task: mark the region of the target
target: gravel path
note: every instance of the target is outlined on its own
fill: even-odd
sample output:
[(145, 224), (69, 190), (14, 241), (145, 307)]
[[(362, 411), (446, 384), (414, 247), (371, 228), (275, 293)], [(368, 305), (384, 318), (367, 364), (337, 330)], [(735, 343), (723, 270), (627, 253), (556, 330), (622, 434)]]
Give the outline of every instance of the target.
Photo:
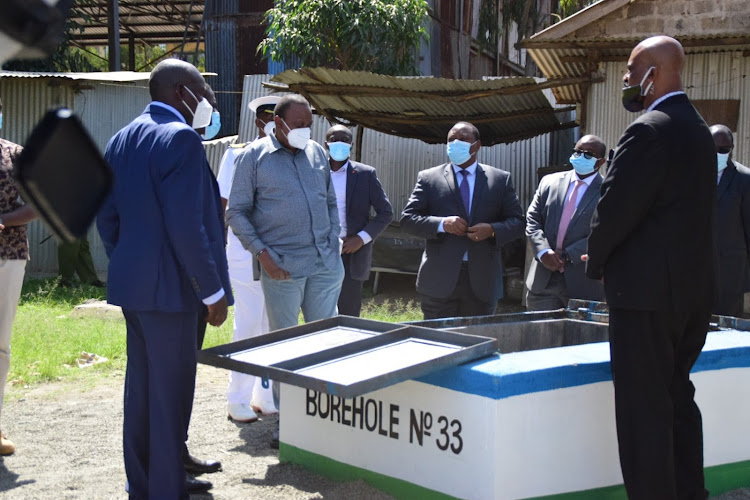
[[(123, 373), (104, 378), (92, 389), (82, 392), (71, 383), (50, 383), (33, 388), (20, 399), (7, 396), (2, 415), (4, 430), (16, 445), (18, 451), (12, 456), (0, 458), (0, 498), (18, 500), (107, 499), (127, 498), (124, 488), (126, 481), (121, 450)], [(361, 482), (340, 483), (325, 479), (298, 466), (278, 463), (278, 451), (267, 446), (277, 419), (274, 415), (250, 424), (236, 424), (226, 419), (225, 394), (228, 374), (225, 370), (199, 365), (194, 408), (190, 431), (190, 451), (198, 457), (220, 459), (224, 471), (200, 477), (213, 483), (212, 495), (193, 495), (191, 499), (323, 499), (329, 500), (360, 499), (383, 500), (393, 498)]]

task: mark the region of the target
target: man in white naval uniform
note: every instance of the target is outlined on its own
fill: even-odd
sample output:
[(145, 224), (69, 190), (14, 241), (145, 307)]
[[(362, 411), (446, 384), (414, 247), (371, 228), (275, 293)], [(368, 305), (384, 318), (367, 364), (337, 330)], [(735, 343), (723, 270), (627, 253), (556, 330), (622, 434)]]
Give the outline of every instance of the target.
[[(266, 313), (264, 296), (258, 276), (254, 271), (257, 263), (251, 252), (247, 252), (229, 227), (228, 232), (227, 257), (231, 282), (235, 295), (235, 309), (233, 331), (233, 342), (265, 334), (270, 330)], [(264, 388), (261, 378), (231, 370), (227, 392), (228, 416), (231, 420), (239, 422), (252, 422), (258, 419), (257, 413), (272, 414), (278, 411), (274, 405), (270, 383)], [(264, 137), (273, 131), (274, 107), (281, 97), (273, 96), (265, 96), (250, 101), (249, 108), (256, 116), (255, 122), (260, 132), (256, 139)], [(217, 178), (222, 204), (226, 208), (235, 168), (235, 159), (248, 144), (232, 144), (222, 158), (219, 173)]]

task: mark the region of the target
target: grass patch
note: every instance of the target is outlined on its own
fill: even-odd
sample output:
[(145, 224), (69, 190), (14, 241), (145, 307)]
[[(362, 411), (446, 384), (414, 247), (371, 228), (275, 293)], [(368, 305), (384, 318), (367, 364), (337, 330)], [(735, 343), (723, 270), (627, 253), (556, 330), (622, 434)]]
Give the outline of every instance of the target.
[[(124, 371), (126, 360), (126, 329), (124, 320), (96, 318), (71, 318), (70, 314), (74, 307), (90, 299), (105, 300), (105, 290), (85, 285), (67, 288), (59, 286), (59, 278), (30, 279), (24, 283), (11, 339), (12, 355), (7, 390), (21, 389), (37, 383), (65, 379), (91, 383), (101, 376)], [(387, 322), (419, 321), (422, 317), (420, 307), (413, 301), (389, 300), (378, 302), (370, 298), (364, 298), (362, 317)], [(208, 327), (204, 347), (206, 348), (231, 342), (234, 308), (230, 308), (228, 320), (219, 328)], [(86, 368), (78, 368), (76, 361), (83, 351), (108, 358), (107, 362)]]

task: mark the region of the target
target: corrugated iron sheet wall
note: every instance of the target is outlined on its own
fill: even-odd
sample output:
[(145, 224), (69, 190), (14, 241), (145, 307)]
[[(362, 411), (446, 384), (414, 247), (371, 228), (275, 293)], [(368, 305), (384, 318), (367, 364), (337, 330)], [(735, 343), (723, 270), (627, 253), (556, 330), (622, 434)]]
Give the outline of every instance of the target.
[(141, 114), (151, 100), (146, 82), (136, 84), (96, 82), (93, 90), (81, 90), (75, 97), (75, 112), (82, 120), (92, 138), (103, 154), (109, 140), (115, 133)]
[[(49, 108), (60, 106), (74, 109), (74, 95), (72, 87), (65, 85), (60, 85), (60, 81), (56, 81), (44, 78), (2, 78), (0, 82), (0, 97), (3, 101), (3, 127), (0, 131), (0, 137), (20, 144), (24, 143), (32, 130)], [(41, 222), (35, 221), (27, 225), (29, 237), (31, 259), (26, 268), (27, 272), (57, 273), (57, 255), (55, 243), (52, 239), (41, 245), (39, 243), (50, 234)]]
[(222, 133), (234, 133), (238, 130), (239, 116), (240, 112), (237, 108), (238, 99), (236, 94), (239, 90), (237, 83), (237, 69), (239, 65), (236, 45), (238, 32), (236, 16), (227, 15), (223, 16), (218, 14), (229, 14), (237, 12), (237, 0), (223, 0), (218, 8), (224, 10), (217, 10), (216, 5), (212, 10), (211, 15), (204, 18), (206, 46), (206, 71), (219, 73), (217, 77), (210, 77), (208, 81), (215, 93), (219, 110), (222, 117)]
[[(742, 53), (689, 54), (686, 59), (686, 64), (683, 74), (683, 84), (689, 97), (693, 99), (740, 99), (740, 109), (734, 156), (739, 163), (750, 163), (750, 97), (750, 82), (746, 76), (750, 70), (750, 58), (742, 57)], [(614, 148), (624, 130), (638, 115), (627, 112), (620, 103), (622, 83), (622, 77), (626, 70), (626, 61), (604, 63), (603, 68), (607, 81), (592, 86), (589, 92), (586, 133), (591, 133), (601, 136), (609, 148)]]

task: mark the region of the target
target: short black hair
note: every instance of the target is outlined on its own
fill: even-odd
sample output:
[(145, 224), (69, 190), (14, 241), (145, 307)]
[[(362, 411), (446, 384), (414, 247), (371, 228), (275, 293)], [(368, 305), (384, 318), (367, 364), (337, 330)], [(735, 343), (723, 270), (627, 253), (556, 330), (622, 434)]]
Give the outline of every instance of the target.
[(455, 124), (451, 129), (451, 130), (455, 128), (460, 127), (462, 128), (467, 127), (471, 130), (475, 140), (477, 141), (481, 140), (479, 131), (477, 127), (471, 123), (466, 121), (460, 121)]
[(285, 118), (285, 114), (288, 108), (295, 104), (307, 106), (310, 109), (310, 104), (302, 95), (298, 94), (290, 94), (282, 97), (276, 105), (274, 111), (275, 115), (280, 117), (283, 119)]

